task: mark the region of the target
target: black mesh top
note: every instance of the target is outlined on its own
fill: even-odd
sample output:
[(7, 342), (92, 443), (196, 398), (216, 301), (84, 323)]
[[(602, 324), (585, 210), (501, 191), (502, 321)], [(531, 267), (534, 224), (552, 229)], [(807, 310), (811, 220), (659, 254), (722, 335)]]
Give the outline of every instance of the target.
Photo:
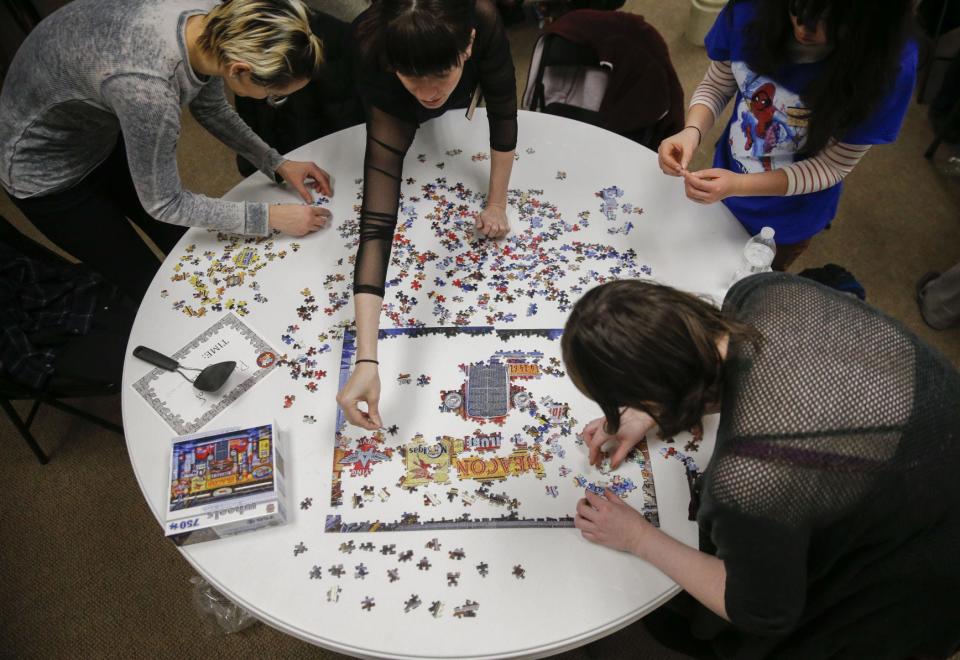
[[(506, 152), (514, 150), (517, 138), (517, 107), (515, 73), (508, 38), (493, 0), (476, 0), (474, 15), (476, 34), (470, 59), (465, 63), (461, 80), (445, 104), (437, 109), (425, 108), (407, 91), (394, 73), (374, 64), (375, 59), (360, 51), (355, 59), (358, 63), (357, 83), (367, 114), (367, 142), (364, 163), (364, 179), (360, 226), (360, 241), (355, 265), (354, 292), (383, 296), (386, 274), (397, 217), (403, 161), (420, 123), (441, 115), (449, 109), (468, 106), (478, 84), (486, 101), (491, 149)], [(353, 22), (354, 34), (366, 15), (365, 11)]]
[(909, 656), (948, 656), (960, 643), (960, 375), (945, 358), (895, 321), (858, 300), (807, 280), (780, 273), (750, 277), (731, 289), (723, 309), (760, 330), (766, 340), (760, 349), (734, 346), (726, 364), (721, 418), (715, 453), (705, 473), (700, 511), (701, 548), (724, 560), (726, 568), (726, 611), (737, 630), (710, 614), (700, 624), (716, 623), (714, 647), (722, 657), (833, 658), (903, 658)]

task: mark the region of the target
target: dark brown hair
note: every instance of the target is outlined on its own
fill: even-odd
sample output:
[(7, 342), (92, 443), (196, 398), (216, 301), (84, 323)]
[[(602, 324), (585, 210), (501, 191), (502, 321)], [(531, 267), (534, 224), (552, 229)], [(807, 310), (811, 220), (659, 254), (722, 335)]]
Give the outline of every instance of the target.
[(824, 61), (823, 71), (800, 96), (809, 110), (809, 127), (802, 153), (812, 155), (820, 152), (832, 138), (842, 141), (845, 134), (870, 117), (897, 82), (904, 45), (912, 33), (912, 0), (762, 0), (756, 3), (756, 15), (745, 31), (749, 46), (746, 53), (749, 66), (758, 74), (775, 77), (788, 58), (788, 45), (794, 40), (790, 14), (812, 29), (822, 17), (833, 51)]
[(469, 46), (475, 23), (473, 0), (372, 0), (371, 6), (358, 20), (357, 37), (367, 62), (373, 61), (382, 68), (412, 77), (443, 75), (461, 63), (462, 56)]
[(562, 338), (562, 351), (567, 370), (578, 389), (599, 404), (606, 418), (607, 432), (614, 433), (619, 430), (620, 408), (629, 407), (645, 411), (654, 418), (665, 435), (672, 435), (687, 430), (700, 421), (709, 405), (719, 402), (724, 364), (716, 344), (724, 336), (729, 334), (731, 347), (742, 341), (758, 343), (761, 335), (754, 328), (724, 317), (719, 310), (694, 296), (666, 286), (638, 280), (624, 280), (604, 284), (589, 291), (576, 303), (567, 321)]

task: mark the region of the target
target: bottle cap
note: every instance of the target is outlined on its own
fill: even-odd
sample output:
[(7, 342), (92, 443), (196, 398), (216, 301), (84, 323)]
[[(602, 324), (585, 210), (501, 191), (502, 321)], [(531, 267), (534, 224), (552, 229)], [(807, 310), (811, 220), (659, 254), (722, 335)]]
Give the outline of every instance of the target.
[(775, 234), (774, 229), (768, 226), (764, 226), (760, 232), (760, 237), (764, 239), (773, 239)]

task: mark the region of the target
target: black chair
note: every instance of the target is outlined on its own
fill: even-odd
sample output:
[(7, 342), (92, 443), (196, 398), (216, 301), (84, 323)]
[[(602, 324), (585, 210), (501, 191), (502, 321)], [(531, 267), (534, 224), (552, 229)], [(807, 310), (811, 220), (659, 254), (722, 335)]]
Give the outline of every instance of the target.
[[(96, 288), (97, 304), (90, 330), (87, 334), (57, 338), (53, 375), (41, 390), (19, 382), (0, 367), (0, 406), (42, 465), (50, 459), (30, 430), (42, 403), (91, 422), (122, 435), (122, 427), (61, 400), (112, 395), (119, 392), (126, 343), (136, 310), (112, 285), (102, 283)], [(0, 243), (18, 253), (40, 262), (63, 266), (69, 272), (83, 273), (82, 266), (72, 264), (21, 233), (0, 215)], [(26, 417), (22, 417), (13, 406), (13, 401), (31, 401), (32, 405)]]
[[(942, 61), (952, 61), (948, 67), (943, 85), (955, 95), (960, 63), (960, 52), (950, 57), (939, 55), (937, 53), (943, 34), (951, 30), (955, 30), (958, 11), (957, 6), (951, 7), (951, 0), (943, 0), (935, 22), (933, 20), (936, 2), (922, 3), (918, 10), (921, 21), (932, 40), (930, 47), (930, 60), (924, 65), (917, 92), (917, 103), (925, 103), (926, 89), (935, 64)], [(955, 96), (956, 100), (952, 104), (949, 110), (942, 109), (945, 113), (933, 140), (924, 153), (925, 158), (933, 159), (940, 145), (949, 132), (955, 131), (960, 119), (960, 96)], [(938, 97), (930, 100), (932, 108), (945, 92), (942, 88)]]

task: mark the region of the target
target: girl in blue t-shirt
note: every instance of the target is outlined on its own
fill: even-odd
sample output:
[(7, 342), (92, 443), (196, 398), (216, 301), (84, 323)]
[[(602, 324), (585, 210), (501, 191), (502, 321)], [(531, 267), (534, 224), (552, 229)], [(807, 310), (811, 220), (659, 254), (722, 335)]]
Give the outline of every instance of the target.
[[(688, 198), (703, 204), (722, 201), (752, 235), (766, 225), (775, 228), (778, 247), (773, 269), (784, 270), (835, 217), (843, 180), (872, 145), (895, 141), (911, 97), (916, 73), (917, 45), (907, 38), (912, 0), (732, 0), (720, 15), (704, 41), (711, 64), (691, 100), (684, 129), (661, 142), (658, 161), (665, 174), (683, 177)], [(735, 97), (734, 113), (716, 147), (713, 168), (692, 172), (687, 167), (706, 132), (710, 130), (728, 102)]]

